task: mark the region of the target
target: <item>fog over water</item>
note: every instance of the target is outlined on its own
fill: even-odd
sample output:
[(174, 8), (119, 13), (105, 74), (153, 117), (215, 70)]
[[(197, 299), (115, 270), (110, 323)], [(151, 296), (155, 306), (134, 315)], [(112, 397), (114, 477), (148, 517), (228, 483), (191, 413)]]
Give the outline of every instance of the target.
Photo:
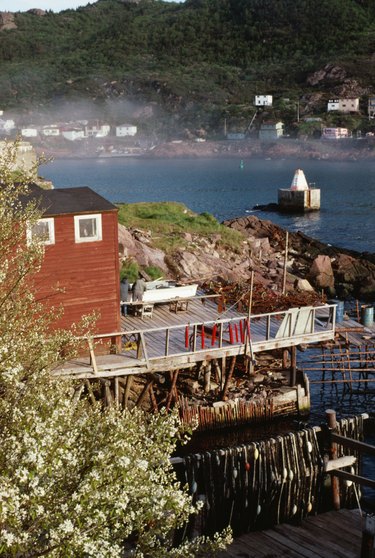
[(257, 204), (277, 202), (277, 188), (289, 188), (296, 168), (302, 168), (309, 183), (315, 183), (321, 190), (321, 211), (304, 215), (286, 215), (270, 212), (256, 212), (260, 218), (268, 219), (292, 231), (299, 231), (325, 242), (360, 251), (375, 252), (375, 162), (344, 162), (281, 160), (244, 160), (244, 168), (240, 169), (240, 161), (236, 159), (183, 159), (177, 160), (130, 158), (103, 158), (84, 160), (56, 160), (40, 169), (41, 174), (52, 181), (56, 187), (89, 186), (112, 202), (122, 202), (173, 201), (182, 202), (195, 212), (210, 212), (220, 220), (244, 216)]

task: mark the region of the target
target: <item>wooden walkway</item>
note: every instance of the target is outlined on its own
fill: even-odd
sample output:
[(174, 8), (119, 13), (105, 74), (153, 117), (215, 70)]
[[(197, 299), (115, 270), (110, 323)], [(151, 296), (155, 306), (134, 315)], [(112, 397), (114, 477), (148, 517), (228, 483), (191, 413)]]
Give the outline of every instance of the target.
[(359, 558), (361, 549), (362, 531), (362, 519), (358, 510), (344, 510), (334, 511), (307, 518), (300, 526), (294, 526), (287, 524), (283, 524), (268, 530), (246, 534), (239, 537), (224, 551), (217, 554), (217, 558), (277, 558), (281, 557), (300, 558)]
[[(172, 312), (169, 304), (155, 304), (151, 317), (141, 317), (130, 315), (122, 318), (121, 331), (94, 336), (94, 343), (109, 339), (117, 343), (121, 340), (122, 349), (115, 354), (95, 357), (95, 367), (92, 358), (81, 358), (66, 363), (55, 370), (56, 375), (72, 375), (78, 378), (108, 377), (149, 372), (158, 372), (190, 367), (201, 361), (264, 351), (329, 340), (334, 338), (335, 330), (335, 305), (291, 309), (287, 311), (256, 315), (252, 315), (249, 320), (247, 314), (239, 312), (233, 307), (219, 313), (219, 307), (213, 298), (197, 297), (189, 299), (186, 311)], [(251, 348), (248, 341), (250, 336)]]

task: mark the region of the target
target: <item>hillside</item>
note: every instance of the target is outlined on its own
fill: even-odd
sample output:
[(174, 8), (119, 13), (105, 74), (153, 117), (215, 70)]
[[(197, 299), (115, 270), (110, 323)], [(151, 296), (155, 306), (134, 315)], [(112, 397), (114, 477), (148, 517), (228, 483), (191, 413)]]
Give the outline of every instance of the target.
[[(0, 106), (7, 110), (30, 112), (42, 118), (44, 110), (61, 111), (70, 102), (80, 102), (75, 110), (86, 117), (98, 115), (131, 121), (135, 119), (141, 131), (164, 137), (189, 130), (201, 130), (212, 137), (222, 132), (224, 119), (232, 130), (245, 130), (254, 113), (253, 100), (255, 93), (274, 94), (275, 104), (269, 116), (277, 117), (280, 113), (291, 130), (296, 121), (296, 101), (300, 103), (301, 114), (319, 114), (325, 111), (327, 99), (333, 96), (363, 96), (363, 112), (368, 94), (374, 93), (375, 39), (375, 3), (371, 0), (274, 0), (187, 0), (183, 3), (168, 3), (157, 0), (100, 0), (85, 7), (56, 13), (31, 10), (25, 13), (3, 14), (0, 18)], [(332, 116), (332, 123), (341, 123), (342, 119)]]

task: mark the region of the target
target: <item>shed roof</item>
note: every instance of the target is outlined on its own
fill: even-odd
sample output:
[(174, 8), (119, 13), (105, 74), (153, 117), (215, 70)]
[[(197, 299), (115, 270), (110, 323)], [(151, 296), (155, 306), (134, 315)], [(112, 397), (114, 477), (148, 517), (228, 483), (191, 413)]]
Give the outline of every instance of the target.
[(26, 199), (37, 200), (40, 208), (44, 216), (54, 216), (66, 214), (74, 214), (100, 212), (117, 210), (116, 206), (111, 203), (107, 200), (88, 187), (79, 187), (52, 189), (44, 189), (33, 183), (30, 187), (30, 192)]

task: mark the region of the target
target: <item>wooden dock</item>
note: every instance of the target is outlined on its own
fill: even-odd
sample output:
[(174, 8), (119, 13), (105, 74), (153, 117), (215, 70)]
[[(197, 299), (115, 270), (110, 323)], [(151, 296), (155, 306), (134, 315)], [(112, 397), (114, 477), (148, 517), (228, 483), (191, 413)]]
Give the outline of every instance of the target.
[[(91, 355), (66, 362), (55, 370), (56, 375), (69, 375), (78, 378), (112, 377), (180, 369), (192, 367), (198, 362), (241, 355), (251, 356), (258, 352), (332, 340), (335, 334), (335, 305), (328, 305), (293, 308), (286, 311), (248, 316), (232, 307), (222, 311), (219, 299), (198, 296), (189, 300), (183, 311), (172, 312), (170, 304), (155, 304), (150, 315), (144, 317), (129, 315), (122, 318), (121, 331), (95, 335), (87, 342), (91, 342)], [(110, 341), (117, 347), (116, 354), (100, 355), (100, 343)]]
[(362, 526), (362, 519), (359, 510), (347, 510), (343, 509), (309, 517), (298, 526), (287, 524), (279, 525), (265, 531), (253, 532), (240, 536), (224, 551), (217, 554), (217, 558), (276, 558), (280, 557), (301, 558), (359, 558), (361, 554)]

